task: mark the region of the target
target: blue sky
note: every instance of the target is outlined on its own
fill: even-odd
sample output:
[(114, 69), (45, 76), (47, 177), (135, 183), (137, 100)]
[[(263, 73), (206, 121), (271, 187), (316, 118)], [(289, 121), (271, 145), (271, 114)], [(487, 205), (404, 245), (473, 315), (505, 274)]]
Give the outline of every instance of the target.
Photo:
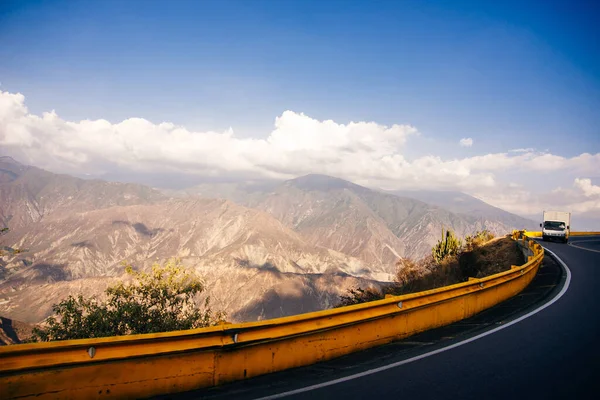
[[(405, 124), (415, 127), (420, 135), (410, 135), (400, 153), (409, 162), (432, 155), (445, 161), (501, 153), (517, 148), (528, 148), (569, 159), (584, 153), (600, 153), (600, 30), (596, 21), (600, 6), (591, 1), (422, 2), (404, 1), (244, 1), (4, 1), (0, 3), (0, 91), (23, 94), (28, 113), (36, 115), (52, 110), (64, 121), (105, 119), (115, 124), (136, 116), (158, 124), (167, 120), (192, 132), (224, 131), (231, 127), (237, 138), (265, 139), (273, 132), (275, 118), (290, 110), (320, 121), (332, 119), (338, 124), (371, 120), (381, 125)], [(527, 177), (516, 183), (535, 187), (540, 193), (571, 184), (574, 178), (587, 178), (600, 185), (599, 173), (562, 171), (554, 188), (524, 171), (494, 171), (494, 178), (508, 184), (521, 175)], [(473, 138), (471, 148), (457, 145), (460, 138)], [(467, 184), (461, 189), (479, 192)], [(27, 161), (36, 162), (31, 152)]]

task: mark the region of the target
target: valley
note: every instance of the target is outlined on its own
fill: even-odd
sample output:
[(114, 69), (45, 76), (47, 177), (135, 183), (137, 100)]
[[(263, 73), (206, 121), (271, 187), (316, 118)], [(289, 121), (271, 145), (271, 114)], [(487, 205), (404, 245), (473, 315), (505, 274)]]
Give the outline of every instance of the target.
[[(424, 202), (405, 193), (400, 195), (371, 189), (329, 176), (310, 175), (282, 182), (205, 184), (178, 191), (165, 191), (135, 184), (87, 180), (55, 174), (2, 157), (0, 161), (0, 223), (11, 230), (0, 239), (6, 251), (0, 262), (0, 315), (29, 323), (38, 323), (51, 314), (53, 305), (70, 294), (100, 295), (107, 286), (123, 278), (124, 261), (142, 269), (174, 257), (203, 276), (214, 307), (226, 311), (231, 322), (271, 318), (328, 308), (336, 304), (341, 294), (353, 287), (379, 287), (395, 275), (397, 262), (407, 258), (419, 259), (428, 255), (444, 229), (451, 228), (462, 236), (484, 228), (500, 235), (533, 222), (492, 207), (475, 199), (461, 203), (463, 208), (443, 207), (443, 201)], [(469, 206), (477, 208), (478, 212), (470, 212)]]

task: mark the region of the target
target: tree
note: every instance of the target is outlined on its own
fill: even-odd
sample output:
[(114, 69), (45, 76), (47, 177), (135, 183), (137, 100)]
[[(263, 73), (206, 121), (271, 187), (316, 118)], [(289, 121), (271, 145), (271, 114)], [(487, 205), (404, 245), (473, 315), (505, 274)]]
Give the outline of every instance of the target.
[(135, 271), (130, 265), (126, 265), (126, 273), (132, 277), (132, 282), (121, 282), (105, 290), (106, 299), (102, 301), (95, 297), (85, 298), (81, 295), (76, 297), (72, 296), (53, 306), (53, 310), (56, 315), (46, 319), (44, 327), (34, 328), (33, 337), (35, 341), (47, 341), (88, 338), (183, 330), (215, 325), (223, 321), (225, 316), (224, 312), (213, 312), (210, 306), (210, 298), (206, 298), (202, 309), (197, 307), (195, 301), (197, 295), (204, 291), (205, 287), (201, 279), (193, 272), (185, 269), (178, 260), (170, 260), (163, 266), (154, 264), (150, 273)]

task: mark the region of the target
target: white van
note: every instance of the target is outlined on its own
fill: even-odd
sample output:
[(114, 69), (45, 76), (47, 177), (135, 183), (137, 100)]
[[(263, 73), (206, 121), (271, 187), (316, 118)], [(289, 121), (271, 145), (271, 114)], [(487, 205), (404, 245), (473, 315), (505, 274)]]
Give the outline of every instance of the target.
[(539, 225), (542, 229), (542, 239), (545, 241), (555, 239), (567, 243), (570, 235), (570, 221), (571, 215), (569, 212), (553, 211), (543, 211), (543, 223)]

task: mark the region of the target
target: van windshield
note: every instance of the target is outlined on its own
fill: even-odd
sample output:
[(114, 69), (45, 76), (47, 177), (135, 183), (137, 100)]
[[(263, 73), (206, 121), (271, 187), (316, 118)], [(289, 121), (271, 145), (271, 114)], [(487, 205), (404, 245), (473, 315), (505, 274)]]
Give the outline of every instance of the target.
[(557, 230), (561, 231), (565, 230), (565, 224), (564, 222), (554, 221), (545, 221), (544, 224), (544, 229), (551, 230)]

